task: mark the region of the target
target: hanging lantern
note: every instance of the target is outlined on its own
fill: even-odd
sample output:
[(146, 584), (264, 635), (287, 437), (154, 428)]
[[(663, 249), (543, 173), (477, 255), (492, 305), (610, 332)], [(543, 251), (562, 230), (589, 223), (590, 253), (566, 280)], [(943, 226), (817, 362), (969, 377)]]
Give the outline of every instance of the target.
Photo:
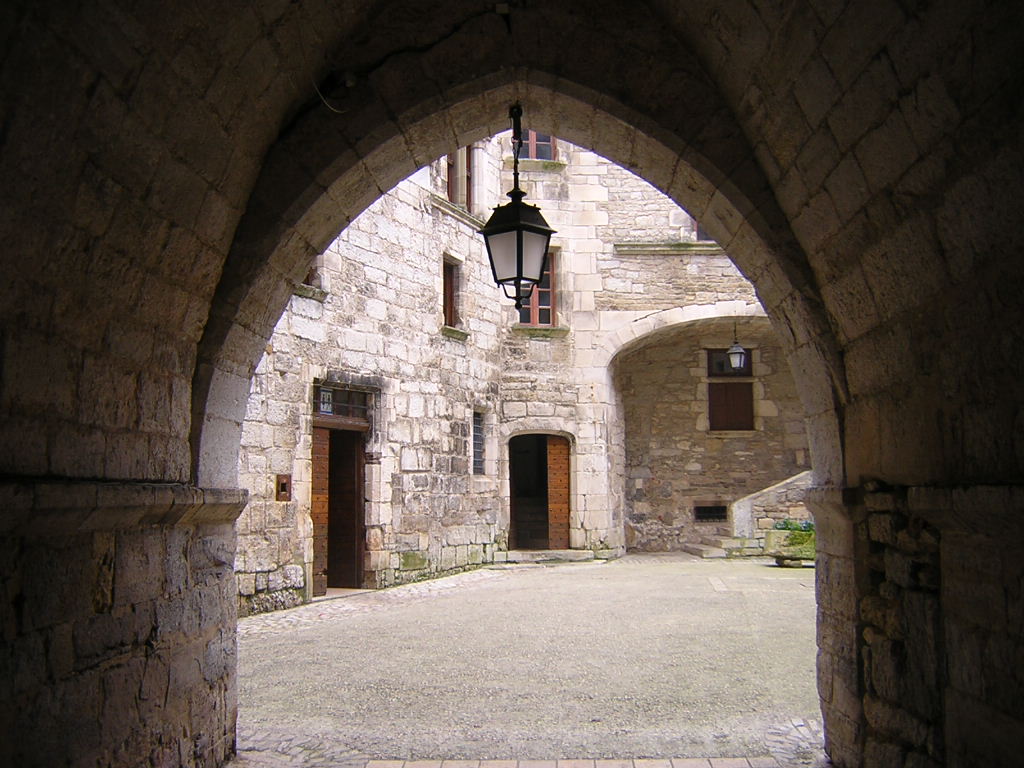
[(537, 207), (523, 202), (525, 194), (519, 187), (519, 155), (522, 147), (521, 106), (517, 104), (510, 108), (509, 115), (513, 125), (513, 189), (506, 194), (512, 202), (496, 208), (484, 227), (479, 231), (484, 238), (494, 280), (515, 303), (517, 310), (529, 298), (534, 287), (540, 282), (545, 270), (550, 237), (555, 232), (547, 224)]
[(727, 351), (728, 360), (733, 371), (739, 371), (743, 369), (745, 365), (747, 352), (738, 342), (736, 330), (736, 325), (734, 322), (734, 341)]

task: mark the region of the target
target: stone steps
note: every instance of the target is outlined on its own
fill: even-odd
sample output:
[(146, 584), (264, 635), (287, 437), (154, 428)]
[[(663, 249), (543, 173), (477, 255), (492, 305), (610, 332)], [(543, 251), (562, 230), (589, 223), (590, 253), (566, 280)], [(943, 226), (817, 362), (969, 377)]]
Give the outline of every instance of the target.
[(683, 545), (683, 550), (705, 559), (716, 558), (758, 556), (764, 554), (759, 540), (732, 536), (726, 528), (718, 528), (716, 534), (702, 536), (698, 543), (688, 543)]
[(691, 554), (696, 555), (704, 559), (719, 558), (726, 558), (726, 551), (722, 548), (711, 546), (705, 544), (685, 543), (681, 549)]
[(588, 550), (510, 550), (506, 552), (495, 552), (495, 562), (518, 563), (578, 562), (595, 561), (594, 551)]
[(733, 552), (747, 554), (755, 552), (760, 552), (762, 548), (760, 540), (753, 538), (746, 538), (720, 535), (718, 536), (705, 536), (701, 538), (700, 543), (705, 545), (722, 549), (728, 552)]

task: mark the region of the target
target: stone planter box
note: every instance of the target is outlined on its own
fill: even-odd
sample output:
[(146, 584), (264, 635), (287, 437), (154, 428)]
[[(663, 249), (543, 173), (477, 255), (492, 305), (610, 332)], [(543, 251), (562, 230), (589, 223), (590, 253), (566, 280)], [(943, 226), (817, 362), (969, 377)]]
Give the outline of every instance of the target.
[(803, 560), (815, 561), (815, 531), (800, 531), (772, 529), (765, 532), (764, 549), (765, 556), (775, 557), (777, 566), (801, 567)]

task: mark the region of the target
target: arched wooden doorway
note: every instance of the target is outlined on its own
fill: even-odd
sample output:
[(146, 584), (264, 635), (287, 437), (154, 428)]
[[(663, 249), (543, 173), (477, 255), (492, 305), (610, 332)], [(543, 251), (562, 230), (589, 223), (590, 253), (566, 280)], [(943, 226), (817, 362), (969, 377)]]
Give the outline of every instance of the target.
[(531, 434), (512, 437), (509, 444), (510, 520), (509, 549), (569, 549), (569, 442), (566, 438), (553, 435)]

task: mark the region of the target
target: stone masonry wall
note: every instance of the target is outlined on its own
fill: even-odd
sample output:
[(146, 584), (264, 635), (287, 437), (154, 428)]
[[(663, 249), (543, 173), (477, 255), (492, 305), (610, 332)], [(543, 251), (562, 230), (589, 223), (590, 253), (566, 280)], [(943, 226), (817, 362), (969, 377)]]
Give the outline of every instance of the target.
[(941, 567), (939, 530), (919, 517), (907, 514), (905, 506), (880, 493), (869, 497), (867, 520), (858, 525), (858, 535), (867, 539), (869, 590), (860, 600), (864, 694), (863, 703), (866, 724), (865, 763), (880, 768), (942, 764), (945, 649), (942, 639), (942, 608), (939, 590)]
[(737, 333), (752, 355), (755, 430), (710, 432), (708, 418), (706, 348), (726, 348), (732, 341), (733, 323), (712, 321), (653, 334), (646, 344), (615, 359), (615, 374), (624, 409), (626, 443), (627, 534), (629, 546), (644, 550), (673, 550), (715, 532), (722, 523), (694, 521), (694, 505), (729, 505), (734, 501), (805, 470), (810, 466), (802, 415), (791, 373), (765, 320), (747, 320), (739, 325)]
[(806, 492), (813, 480), (813, 472), (807, 470), (736, 501), (730, 507), (733, 536), (758, 539), (763, 543), (766, 531), (774, 527), (777, 522), (787, 520), (809, 520), (811, 515), (805, 503)]
[(234, 751), (236, 693), (230, 669), (235, 657), (236, 586), (230, 565), (235, 540), (232, 522), (245, 500), (237, 491), (206, 492), (180, 485), (56, 482), (35, 485), (0, 484), (9, 527), (0, 538), (0, 637), (0, 721), (5, 725), (0, 741), (0, 765), (137, 765), (210, 766), (222, 764)]
[(885, 768), (1019, 764), (1020, 734), (1024, 718), (1024, 666), (1019, 662), (1024, 651), (1024, 560), (1020, 518), (1024, 495), (1014, 487), (892, 487), (873, 481), (844, 491), (810, 490), (807, 500), (817, 522), (818, 686), (824, 714), (832, 725), (826, 733), (826, 748), (839, 765), (867, 765)]

